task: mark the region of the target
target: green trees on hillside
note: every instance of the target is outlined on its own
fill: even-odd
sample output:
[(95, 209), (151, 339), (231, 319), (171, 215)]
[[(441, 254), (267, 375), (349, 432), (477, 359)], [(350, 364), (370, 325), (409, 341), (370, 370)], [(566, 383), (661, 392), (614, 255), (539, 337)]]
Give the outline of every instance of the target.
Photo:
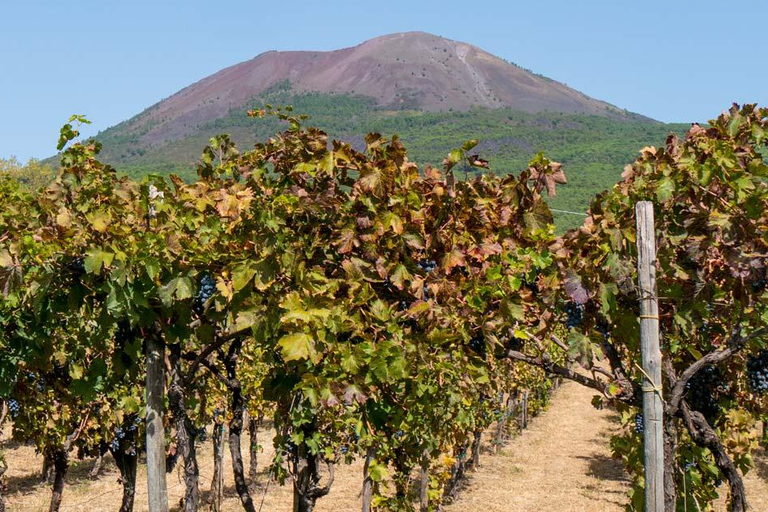
[(50, 165), (44, 164), (40, 161), (36, 159), (31, 159), (25, 164), (20, 163), (16, 158), (12, 157), (8, 159), (0, 159), (0, 178), (5, 177), (11, 178), (30, 191), (35, 191), (49, 184), (55, 178), (56, 172)]

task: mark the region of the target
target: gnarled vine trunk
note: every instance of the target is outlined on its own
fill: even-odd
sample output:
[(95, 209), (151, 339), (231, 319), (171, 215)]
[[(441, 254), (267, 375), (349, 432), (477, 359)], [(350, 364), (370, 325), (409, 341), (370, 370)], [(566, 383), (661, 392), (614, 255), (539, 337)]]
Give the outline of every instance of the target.
[(320, 486), (319, 464), (320, 459), (317, 455), (309, 453), (305, 446), (301, 445), (294, 456), (293, 466), (293, 512), (313, 512), (317, 500), (322, 497), (328, 494), (334, 478), (333, 466), (329, 464), (329, 476), (328, 481), (325, 486)]
[(693, 440), (700, 446), (708, 448), (714, 457), (718, 469), (722, 472), (729, 482), (731, 497), (731, 512), (745, 512), (747, 508), (746, 494), (742, 478), (718, 436), (700, 412), (692, 410), (683, 402), (681, 410), (686, 426)]
[(0, 512), (5, 512), (6, 510), (5, 502), (4, 498), (2, 494), (2, 490), (4, 489), (3, 484), (3, 476), (8, 468), (7, 464), (0, 453)]
[(208, 502), (213, 512), (221, 512), (221, 503), (223, 495), (223, 461), (224, 427), (223, 421), (217, 418), (213, 431), (214, 470), (212, 479), (210, 492)]
[(471, 455), (471, 467), (473, 471), (476, 471), (479, 465), (482, 433), (482, 429), (477, 429), (474, 433)]
[(678, 437), (677, 418), (670, 416), (665, 410), (663, 431), (664, 435), (664, 493), (665, 511), (676, 511), (677, 495), (676, 477), (677, 473), (676, 453), (678, 442)]
[(54, 471), (53, 452), (46, 451), (43, 455), (43, 464), (41, 472), (41, 482), (44, 483), (52, 484), (54, 480)]
[(259, 447), (258, 442), (258, 430), (261, 425), (263, 417), (255, 418), (251, 417), (248, 424), (249, 436), (250, 441), (249, 448), (250, 457), (249, 464), (249, 473), (248, 477), (249, 485), (254, 488), (257, 480), (258, 462), (258, 451)]
[(195, 427), (188, 415), (186, 405), (186, 399), (181, 366), (181, 348), (179, 344), (171, 346), (170, 352), (171, 368), (171, 382), (168, 392), (169, 403), (177, 431), (177, 446), (184, 460), (185, 489), (184, 508), (185, 512), (197, 512), (199, 505), (199, 469), (196, 454), (195, 441), (197, 432)]
[[(115, 451), (110, 450), (117, 466), (121, 474), (121, 479), (123, 487), (123, 493), (121, 506), (118, 512), (132, 512), (134, 505), (136, 485), (138, 455), (135, 449), (126, 450), (126, 446), (122, 445)], [(131, 439), (126, 439), (129, 443), (133, 444)]]
[(451, 498), (455, 498), (458, 492), (459, 485), (464, 477), (466, 466), (466, 455), (469, 448), (469, 444), (467, 441), (465, 444), (454, 449), (454, 454), (456, 461), (453, 466), (451, 471), (451, 475), (445, 486), (445, 495)]
[(102, 442), (99, 446), (99, 450), (91, 470), (89, 473), (89, 479), (97, 479), (100, 471), (103, 464), (103, 459), (105, 455), (109, 452), (109, 448), (107, 443)]
[(232, 395), (232, 418), (229, 425), (229, 441), (236, 491), (246, 512), (256, 512), (245, 477), (241, 448), (241, 441), (243, 426), (243, 418), (245, 410), (245, 405), (242, 394), (242, 389), (236, 374), (237, 361), (239, 351), (243, 340), (237, 339), (232, 342), (229, 352), (224, 359), (227, 375), (227, 385)]
[[(3, 455), (2, 451), (0, 451), (0, 512), (5, 512), (6, 509), (5, 502), (2, 492), (4, 490), (3, 477), (6, 472), (8, 467)], [(2, 430), (4, 423), (9, 411), (8, 403), (4, 400), (0, 402), (0, 437), (2, 437)]]
[(53, 464), (53, 486), (49, 512), (58, 512), (62, 501), (64, 486), (64, 481), (68, 468), (68, 456), (66, 450), (60, 448), (56, 448), (50, 452), (50, 458)]
[(495, 454), (498, 454), (507, 437), (507, 422), (513, 408), (513, 399), (512, 394), (506, 394), (502, 391), (499, 395), (499, 406), (500, 410), (499, 419), (497, 423), (496, 435), (493, 441), (493, 450)]

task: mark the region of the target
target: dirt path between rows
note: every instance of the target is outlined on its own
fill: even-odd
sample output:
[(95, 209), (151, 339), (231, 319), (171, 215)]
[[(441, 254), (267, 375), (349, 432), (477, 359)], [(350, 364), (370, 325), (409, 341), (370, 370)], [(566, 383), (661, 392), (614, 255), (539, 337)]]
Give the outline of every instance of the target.
[(621, 511), (628, 500), (627, 493), (631, 484), (619, 462), (610, 457), (609, 438), (619, 427), (617, 413), (610, 411), (597, 411), (590, 403), (594, 393), (586, 387), (567, 381), (555, 394), (547, 411), (533, 420), (528, 429), (512, 440), (495, 456), (485, 456), (478, 471), (471, 476), (466, 488), (455, 503), (445, 508), (447, 512), (490, 512), (543, 511), (576, 512)]

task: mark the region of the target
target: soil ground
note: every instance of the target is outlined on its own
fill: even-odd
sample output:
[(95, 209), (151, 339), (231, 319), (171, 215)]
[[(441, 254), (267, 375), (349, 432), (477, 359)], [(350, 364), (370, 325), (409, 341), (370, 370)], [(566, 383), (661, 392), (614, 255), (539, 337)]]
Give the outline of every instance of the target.
[[(555, 394), (548, 410), (531, 422), (529, 429), (511, 440), (497, 455), (483, 454), (479, 468), (469, 476), (457, 500), (446, 507), (445, 512), (577, 511), (582, 512), (621, 511), (626, 503), (629, 481), (619, 462), (611, 458), (608, 446), (610, 436), (619, 426), (615, 412), (595, 410), (590, 403), (593, 392), (576, 384), (566, 382)], [(5, 454), (9, 467), (5, 480), (8, 511), (46, 511), (50, 497), (50, 486), (38, 482), (43, 459), (31, 447), (4, 441)], [(73, 462), (67, 480), (61, 510), (84, 512), (114, 511), (119, 508), (122, 490), (118, 478), (119, 474), (111, 459), (107, 458), (99, 478), (95, 481), (87, 478), (94, 459)], [(362, 465), (358, 462), (351, 465), (338, 467), (331, 493), (318, 501), (317, 512), (359, 511)], [(267, 446), (260, 455), (260, 479), (253, 495), (257, 510), (265, 512), (291, 512), (291, 485), (280, 486), (269, 479), (264, 470), (273, 453)], [(748, 497), (753, 511), (768, 511), (768, 454), (759, 451), (755, 469), (745, 476)], [(212, 448), (209, 441), (199, 449), (201, 491), (205, 500), (212, 475)], [(224, 511), (242, 510), (235, 492), (229, 458), (225, 456), (225, 492)], [(176, 511), (184, 489), (180, 466), (168, 478), (169, 502)], [(147, 511), (145, 468), (140, 466), (137, 482), (136, 511)], [(268, 444), (270, 434), (262, 432), (260, 438)], [(715, 510), (726, 510), (721, 502)]]

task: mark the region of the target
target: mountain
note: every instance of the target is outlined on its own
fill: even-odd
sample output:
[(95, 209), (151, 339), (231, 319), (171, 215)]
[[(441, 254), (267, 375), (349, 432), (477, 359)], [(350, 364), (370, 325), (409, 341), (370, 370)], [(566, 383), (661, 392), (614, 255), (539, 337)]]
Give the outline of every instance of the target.
[(247, 109), (270, 105), (292, 105), (295, 112), (311, 116), (308, 122), (327, 131), (333, 137), (360, 143), (365, 133), (376, 131), (385, 135), (400, 134), (415, 162), (439, 164), (447, 152), (471, 137), (483, 141), (478, 148), (498, 172), (518, 172), (536, 152), (546, 150), (550, 156), (565, 163), (570, 183), (552, 203), (560, 208), (583, 210), (593, 194), (617, 181), (622, 169), (646, 145), (661, 144), (670, 131), (682, 132), (683, 126), (669, 126), (590, 97), (565, 85), (512, 64), (471, 45), (420, 32), (410, 32), (379, 37), (350, 48), (326, 52), (300, 51), (271, 51), (222, 70), (187, 87), (133, 117), (97, 135), (104, 146), (103, 158), (121, 171), (134, 175), (173, 172), (190, 178), (203, 148), (212, 134), (227, 133), (243, 148), (284, 128), (277, 119), (255, 120), (244, 115)]
[(505, 108), (526, 112), (555, 112), (593, 114), (623, 119), (631, 115), (609, 104), (589, 97), (556, 81), (535, 74), (471, 45), (420, 32), (408, 32), (379, 37), (350, 48), (326, 52), (298, 51), (269, 51), (249, 60), (224, 69), (187, 87), (125, 123), (121, 128), (126, 133), (141, 132), (140, 141), (145, 144), (158, 144), (188, 136), (199, 126), (227, 115), (231, 110), (244, 108), (255, 97), (281, 85), (288, 85), (294, 93), (350, 94), (371, 98), (381, 110), (417, 110), (430, 111), (468, 110), (472, 107)]

